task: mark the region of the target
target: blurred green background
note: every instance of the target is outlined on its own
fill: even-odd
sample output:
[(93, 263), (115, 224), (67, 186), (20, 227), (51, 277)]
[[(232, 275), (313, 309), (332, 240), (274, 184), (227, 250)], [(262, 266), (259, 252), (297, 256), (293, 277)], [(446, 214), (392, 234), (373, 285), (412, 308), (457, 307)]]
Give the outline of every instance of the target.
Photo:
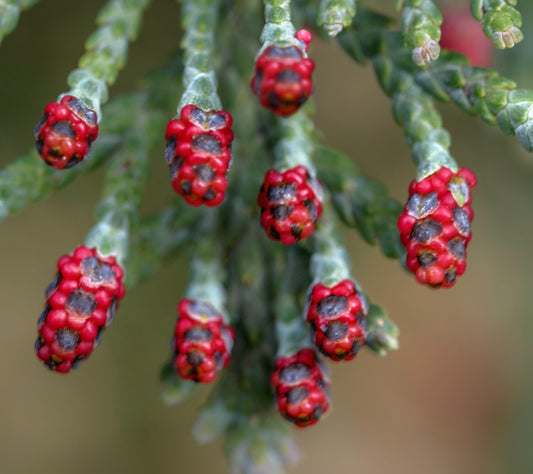
[[(353, 260), (353, 274), (373, 299), (384, 306), (401, 328), (401, 350), (382, 359), (364, 350), (353, 363), (333, 365), (333, 410), (317, 427), (294, 432), (302, 451), (299, 464), (289, 472), (315, 474), (327, 472), (412, 473), (533, 473), (533, 326), (532, 322), (533, 156), (523, 151), (516, 140), (449, 105), (440, 107), (453, 138), (452, 153), (461, 165), (474, 169), (480, 182), (474, 192), (474, 237), (468, 251), (468, 270), (452, 290), (431, 291), (421, 286), (394, 261), (387, 260), (377, 249), (366, 245), (353, 231), (345, 234)], [(186, 270), (183, 260), (170, 262), (157, 277), (129, 293), (102, 345), (81, 369), (65, 377), (46, 371), (33, 352), (37, 318), (43, 308), (43, 290), (53, 277), (56, 259), (80, 244), (93, 223), (92, 208), (98, 200), (102, 171), (76, 179), (75, 184), (7, 219), (0, 227), (0, 299), (1, 303), (0, 360), (0, 473), (86, 474), (93, 473), (226, 473), (220, 442), (202, 446), (193, 441), (188, 432), (208, 389), (197, 398), (170, 409), (158, 397), (158, 369), (167, 356), (177, 302), (184, 289)], [(47, 0), (22, 15), (18, 28), (0, 47), (0, 167), (33, 147), (32, 129), (46, 104), (66, 89), (66, 77), (83, 51), (83, 41), (93, 29), (93, 19), (104, 1)], [(378, 88), (371, 68), (354, 65), (333, 43), (314, 42), (311, 53), (316, 62), (316, 121), (325, 141), (349, 153), (365, 173), (386, 182), (394, 196), (403, 202), (415, 170), (400, 129), (391, 118), (389, 99)], [(137, 78), (167, 60), (179, 40), (179, 11), (173, 0), (157, 0), (148, 12), (140, 38), (132, 47), (128, 65), (111, 91), (111, 96), (134, 88)], [(533, 28), (524, 28), (526, 38), (506, 60), (501, 72), (519, 80), (520, 86), (533, 88), (529, 57), (533, 51)], [(164, 146), (162, 134), (161, 156), (154, 156), (146, 209), (156, 209), (168, 201), (171, 190), (162, 153)], [(531, 17), (531, 4), (522, 1), (524, 17)]]

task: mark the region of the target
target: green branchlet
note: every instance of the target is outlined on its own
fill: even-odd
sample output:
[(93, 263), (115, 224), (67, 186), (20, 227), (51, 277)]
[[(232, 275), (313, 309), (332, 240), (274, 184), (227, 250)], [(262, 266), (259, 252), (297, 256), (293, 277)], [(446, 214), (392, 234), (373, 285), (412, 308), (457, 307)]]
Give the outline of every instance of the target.
[(317, 23), (318, 26), (323, 28), (332, 38), (342, 31), (342, 29), (351, 25), (356, 13), (356, 5), (355, 0), (322, 0), (318, 8)]
[(262, 45), (257, 54), (259, 56), (268, 46), (278, 46), (285, 47), (293, 45), (301, 49), (305, 53), (302, 47), (302, 43), (295, 38), (296, 30), (291, 20), (291, 0), (264, 0), (265, 10), (265, 25), (261, 33), (260, 40)]
[(115, 82), (119, 70), (123, 68), (126, 62), (129, 42), (135, 40), (139, 32), (143, 13), (150, 0), (110, 0), (100, 11), (96, 20), (98, 27), (89, 37), (85, 44), (86, 51), (79, 61), (78, 68), (71, 72), (67, 80), (68, 84), (71, 88), (68, 92), (61, 94), (58, 99), (59, 100), (65, 95), (72, 95), (78, 98), (88, 107), (96, 112), (100, 122), (101, 118), (101, 105), (108, 101), (108, 87)]
[(391, 258), (398, 258), (404, 254), (405, 250), (399, 239), (399, 234), (396, 223), (399, 216), (404, 206), (391, 197), (383, 184), (363, 176), (349, 157), (333, 149), (324, 147), (317, 147), (315, 151), (315, 162), (317, 163), (318, 175), (330, 194), (333, 208), (340, 220), (349, 227), (356, 228), (364, 240), (373, 245), (378, 242), (384, 254)]
[[(372, 60), (375, 72), (380, 85), (386, 94), (393, 99), (393, 114), (397, 123), (404, 128), (404, 135), (408, 143), (412, 148), (412, 158), (417, 167), (417, 180), (421, 180), (437, 171), (440, 167), (444, 166), (456, 172), (458, 167), (449, 150), (451, 140), (448, 132), (442, 128), (442, 119), (435, 107), (432, 97), (423, 90), (415, 81), (405, 57), (405, 52), (401, 45), (401, 37), (397, 34), (376, 31), (368, 34), (361, 34), (358, 38), (363, 54)], [(342, 34), (344, 36), (357, 35), (353, 29)], [(351, 42), (345, 39), (339, 43), (343, 46)], [(351, 49), (345, 49), (347, 53), (351, 54)]]
[[(294, 261), (299, 258), (296, 250), (289, 249), (287, 253), (279, 251), (275, 252), (271, 265), (272, 269), (272, 283), (274, 290), (273, 309), (276, 319), (275, 326), (278, 343), (278, 357), (286, 357), (294, 355), (303, 348), (311, 346), (309, 329), (302, 316), (302, 309), (298, 302), (298, 294), (293, 281), (295, 276), (295, 270), (300, 266)], [(298, 278), (303, 279), (301, 273)], [(290, 262), (295, 262), (293, 267)]]
[(141, 201), (142, 193), (148, 178), (148, 158), (151, 151), (158, 142), (159, 136), (158, 132), (164, 125), (164, 116), (159, 112), (151, 111), (147, 112), (146, 104), (142, 104), (141, 109), (136, 111), (137, 119), (134, 126), (128, 132), (120, 148), (110, 162), (106, 174), (102, 194), (102, 198), (95, 210), (95, 216), (98, 222), (87, 235), (86, 245), (90, 247), (96, 246), (101, 254), (112, 254), (116, 256), (119, 263), (124, 264), (129, 252), (130, 231), (138, 222), (138, 211)]
[(388, 318), (383, 308), (375, 304), (371, 303), (369, 307), (368, 316), (368, 330), (366, 344), (373, 351), (380, 356), (385, 356), (390, 351), (399, 349), (399, 330), (392, 320)]
[(307, 105), (298, 112), (289, 117), (278, 119), (280, 137), (276, 145), (274, 150), (276, 158), (275, 167), (278, 171), (283, 172), (288, 169), (304, 165), (312, 176), (316, 176), (316, 171), (315, 166), (312, 161), (312, 157), (314, 145), (314, 125), (308, 114), (310, 110), (311, 105)]
[(478, 115), (486, 122), (493, 125), (497, 124), (504, 133), (516, 135), (522, 145), (529, 151), (533, 151), (533, 91), (525, 89), (516, 89), (516, 85), (513, 81), (499, 76), (496, 70), (472, 67), (468, 64), (468, 60), (457, 53), (446, 52), (441, 60), (427, 70), (419, 72), (415, 77), (416, 82), (437, 99), (445, 101), (452, 101), (471, 115)]
[(198, 237), (191, 250), (190, 273), (189, 284), (185, 293), (187, 298), (210, 303), (229, 323), (229, 317), (226, 307), (226, 293), (224, 285), (226, 275), (221, 263), (221, 248), (216, 242), (218, 229), (213, 225), (216, 218), (215, 209), (205, 209), (202, 219), (202, 223), (198, 229)]
[(105, 134), (93, 146), (91, 159), (79, 166), (66, 170), (55, 170), (50, 167), (44, 166), (35, 149), (16, 159), (0, 170), (0, 221), (12, 214), (19, 212), (27, 205), (41, 200), (56, 190), (61, 189), (69, 184), (83, 172), (95, 169), (105, 161), (119, 145), (121, 137)]
[[(533, 91), (526, 89), (516, 89), (516, 83), (499, 75), (495, 70), (471, 67), (467, 58), (453, 51), (443, 51), (438, 61), (431, 63), (425, 70), (417, 70), (406, 59), (399, 34), (383, 31), (386, 18), (361, 9), (358, 14), (356, 24), (364, 18), (368, 23), (343, 31), (338, 37), (339, 43), (347, 53), (360, 63), (365, 58), (385, 57), (374, 62), (378, 78), (383, 89), (389, 95), (393, 94), (393, 86), (403, 77), (405, 81), (404, 89), (411, 87), (408, 99), (419, 96), (422, 107), (429, 107), (425, 115), (428, 119), (432, 114), (436, 125), (441, 123), (442, 119), (429, 110), (434, 108), (425, 96), (412, 85), (412, 79), (428, 94), (442, 101), (452, 101), (471, 115), (479, 115), (486, 123), (497, 124), (505, 134), (515, 134), (523, 146), (529, 151), (533, 151), (533, 106)], [(448, 161), (447, 150), (442, 151), (449, 139), (445, 131), (439, 134), (442, 139), (436, 152), (444, 161)], [(413, 152), (413, 158), (417, 163), (419, 159)], [(412, 134), (406, 130), (406, 136)]]
[(397, 0), (398, 9), (403, 9), (402, 16), (401, 28), (405, 44), (412, 52), (412, 58), (415, 64), (419, 66), (423, 66), (435, 60), (439, 57), (440, 51), (439, 41), (441, 36), (440, 26), (442, 22), (442, 16), (439, 10), (432, 0)]
[(21, 12), (36, 4), (40, 0), (8, 0), (0, 2), (0, 44), (5, 36), (11, 33), (17, 26), (19, 18)]
[(514, 8), (517, 4), (517, 0), (471, 0), (471, 10), (473, 17), (480, 21), (485, 35), (491, 39), (496, 48), (500, 49), (511, 48), (516, 44), (523, 40), (523, 34), (520, 29), (522, 25), (522, 18), (520, 12)]
[(133, 145), (138, 138), (127, 132), (134, 129), (141, 134), (147, 133), (150, 147), (156, 146), (156, 141), (160, 139), (161, 115), (160, 110), (167, 111), (170, 98), (175, 91), (175, 78), (181, 71), (179, 57), (177, 61), (172, 61), (169, 67), (156, 72), (145, 79), (146, 87), (141, 91), (118, 96), (104, 106), (104, 113), (108, 119), (102, 123), (98, 140), (92, 146), (91, 157), (77, 166), (67, 170), (56, 170), (43, 164), (35, 150), (13, 161), (0, 171), (0, 221), (9, 215), (21, 211), (27, 204), (41, 200), (55, 190), (63, 188), (83, 173), (95, 170), (103, 163), (114, 156), (127, 140), (133, 140), (129, 146)]
[(338, 229), (334, 228), (333, 215), (333, 210), (329, 204), (329, 198), (323, 200), (324, 213), (312, 236), (313, 244), (313, 252), (310, 264), (310, 273), (313, 279), (312, 285), (314, 284), (321, 283), (327, 286), (333, 286), (346, 279), (353, 279), (350, 274), (350, 259), (346, 249), (342, 246), (338, 240), (339, 236)]
[(190, 240), (202, 215), (181, 200), (154, 215), (143, 219), (138, 227), (131, 236), (131, 248), (130, 255), (126, 263), (126, 287), (131, 288), (153, 276), (159, 268), (171, 258), (177, 255)]
[[(410, 75), (397, 71), (398, 81), (394, 86), (392, 95), (393, 103), (393, 115), (397, 123), (404, 128), (404, 135), (408, 144), (412, 147), (412, 158), (417, 167), (417, 180), (420, 180), (432, 174), (444, 166), (456, 172), (458, 168), (457, 164), (449, 152), (451, 141), (449, 132), (442, 128), (442, 119), (435, 107), (433, 99), (418, 86)], [(382, 72), (383, 61), (388, 61), (382, 57), (374, 60), (375, 69), (378, 75)]]
[(217, 23), (219, 0), (183, 0), (182, 22), (185, 32), (181, 45), (184, 50), (184, 60), (185, 68), (183, 76), (183, 85), (185, 89), (179, 103), (176, 119), (178, 118), (181, 110), (185, 105), (192, 104), (204, 110), (222, 110), (222, 105), (217, 93), (217, 82), (214, 70), (213, 57), (215, 46), (215, 28)]

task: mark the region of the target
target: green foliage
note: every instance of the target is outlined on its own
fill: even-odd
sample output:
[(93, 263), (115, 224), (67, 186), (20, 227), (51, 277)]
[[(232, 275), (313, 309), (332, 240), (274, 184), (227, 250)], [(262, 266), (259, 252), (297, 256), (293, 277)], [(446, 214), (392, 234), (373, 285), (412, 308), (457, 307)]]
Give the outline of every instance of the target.
[(389, 196), (386, 187), (375, 180), (362, 176), (353, 162), (350, 158), (335, 150), (323, 147), (318, 147), (315, 152), (318, 174), (331, 195), (331, 201), (338, 216), (344, 224), (357, 229), (362, 237), (371, 244), (378, 242), (384, 254), (391, 258), (397, 258), (404, 254), (404, 249), (399, 240), (399, 233), (396, 227), (396, 221), (403, 208), (401, 204)]

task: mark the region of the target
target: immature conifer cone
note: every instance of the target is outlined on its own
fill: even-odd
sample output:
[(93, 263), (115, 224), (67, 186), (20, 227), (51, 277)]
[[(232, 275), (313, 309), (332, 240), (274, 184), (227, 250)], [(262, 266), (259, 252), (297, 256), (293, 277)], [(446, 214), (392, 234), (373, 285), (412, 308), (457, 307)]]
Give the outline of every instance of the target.
[(368, 329), (367, 314), (368, 310), (366, 301), (364, 296), (358, 292), (353, 281), (349, 280), (344, 280), (331, 288), (320, 283), (313, 286), (308, 302), (306, 314), (307, 320), (311, 326), (313, 341), (321, 353), (335, 361), (348, 360), (355, 358), (359, 350), (365, 343)]
[(37, 150), (44, 161), (51, 166), (57, 169), (70, 168), (89, 157), (91, 145), (97, 137), (98, 133), (97, 116), (95, 112), (84, 105), (80, 100), (73, 96), (67, 95), (62, 98), (60, 103), (52, 102), (46, 106), (43, 117), (38, 122), (34, 130)]
[(326, 413), (329, 407), (329, 378), (326, 369), (319, 360), (311, 348), (302, 349), (295, 355), (288, 357), (278, 357), (275, 362), (275, 368), (271, 378), (271, 383), (276, 395), (278, 409), (281, 415), (298, 426), (304, 427), (316, 424), (322, 415)]
[(312, 60), (304, 57), (302, 50), (296, 46), (282, 47), (278, 46), (268, 46), (256, 60), (255, 65), (255, 74), (251, 82), (251, 86), (255, 95), (259, 97), (260, 103), (266, 108), (281, 116), (288, 116), (294, 114), (309, 98), (313, 89), (311, 76), (315, 66)]
[(228, 185), (226, 175), (231, 162), (231, 143), (234, 137), (231, 127), (233, 122), (230, 114), (225, 111), (205, 111), (193, 105), (187, 105), (181, 109), (180, 118), (172, 120), (168, 123), (166, 134), (167, 146), (165, 152), (165, 157), (169, 166), (173, 189), (184, 198), (187, 203), (193, 206), (205, 205), (211, 207), (216, 206), (222, 202)]
[(398, 221), (401, 241), (406, 247), (407, 255), (406, 265), (415, 275), (419, 282), (435, 288), (440, 287), (450, 287), (454, 285), (457, 277), (464, 273), (466, 266), (466, 247), (471, 238), (470, 224), (473, 218), (473, 212), (471, 208), (471, 191), (476, 185), (476, 177), (470, 170), (462, 168), (456, 174), (443, 166), (436, 172), (420, 181), (413, 180), (409, 189), (409, 199)]
[(234, 339), (234, 333), (231, 327), (225, 323), (222, 317), (211, 304), (189, 299), (182, 299), (178, 305), (178, 317), (175, 328), (175, 333), (173, 341), (174, 359), (174, 366), (179, 376), (185, 379), (191, 379), (197, 382), (210, 383), (217, 377), (218, 373), (226, 367), (229, 361)]
[(75, 249), (72, 256), (66, 255), (60, 258), (57, 265), (58, 271), (55, 279), (45, 291), (46, 301), (45, 308), (38, 321), (38, 336), (36, 342), (37, 355), (49, 369), (64, 373), (76, 368), (82, 360), (88, 358), (93, 349), (99, 344), (103, 331), (113, 320), (118, 303), (125, 293), (125, 287), (122, 281), (124, 272), (113, 256), (101, 257), (96, 250), (82, 246)]
[(258, 204), (261, 209), (261, 223), (268, 236), (273, 240), (279, 240), (284, 244), (292, 244), (311, 235), (315, 228), (315, 223), (322, 213), (321, 190), (321, 185), (318, 180), (312, 177), (304, 166), (298, 166), (281, 173), (275, 170), (270, 170), (265, 174), (265, 178), (258, 197)]

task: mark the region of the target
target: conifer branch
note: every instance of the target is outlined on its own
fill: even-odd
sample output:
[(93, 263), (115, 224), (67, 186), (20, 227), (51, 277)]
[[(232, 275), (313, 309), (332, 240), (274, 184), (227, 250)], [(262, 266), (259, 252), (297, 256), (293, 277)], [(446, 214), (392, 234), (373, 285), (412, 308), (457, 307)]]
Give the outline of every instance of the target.
[(435, 60), (439, 57), (440, 51), (439, 41), (441, 36), (440, 26), (442, 22), (442, 16), (438, 8), (432, 0), (397, 0), (398, 9), (402, 9), (402, 16), (401, 29), (406, 46), (412, 51), (412, 58), (415, 64), (419, 66), (424, 66)]
[(126, 64), (129, 42), (135, 40), (140, 30), (142, 15), (150, 0), (109, 0), (100, 11), (96, 19), (98, 27), (89, 37), (85, 44), (86, 52), (80, 59), (78, 64), (79, 68), (72, 71), (66, 80), (71, 88), (68, 92), (59, 95), (58, 102), (63, 96), (70, 95), (77, 97), (90, 109), (96, 112), (98, 120), (102, 119), (100, 106), (108, 100), (108, 87), (114, 83), (119, 71)]
[(222, 105), (217, 93), (218, 86), (214, 69), (213, 58), (215, 47), (215, 28), (217, 21), (219, 5), (219, 0), (183, 0), (182, 22), (185, 32), (181, 45), (184, 51), (184, 63), (185, 67), (183, 78), (184, 91), (179, 103), (176, 118), (179, 118), (181, 110), (185, 105), (191, 104), (206, 111), (222, 109)]
[(318, 175), (330, 194), (333, 208), (341, 221), (349, 227), (356, 228), (365, 241), (373, 245), (378, 241), (384, 254), (391, 258), (398, 258), (404, 254), (404, 249), (399, 240), (399, 234), (396, 223), (403, 206), (389, 195), (385, 186), (378, 182), (363, 176), (350, 158), (335, 150), (324, 147), (317, 147), (314, 158), (318, 168)]
[(342, 31), (342, 29), (351, 25), (356, 13), (356, 4), (355, 0), (322, 0), (318, 8), (317, 25), (325, 30), (332, 38)]
[(100, 166), (118, 146), (120, 142), (120, 137), (105, 134), (94, 147), (92, 159), (80, 166), (64, 171), (59, 171), (49, 167), (45, 167), (39, 159), (36, 151), (34, 150), (16, 159), (0, 170), (0, 221), (10, 215), (21, 211), (27, 205), (41, 200), (56, 190), (61, 189), (69, 184), (77, 177), (85, 171), (93, 170)]
[[(397, 46), (401, 40), (398, 34), (386, 34), (378, 32), (359, 35), (363, 54), (371, 59), (380, 85), (384, 92), (393, 99), (393, 115), (397, 123), (403, 127), (406, 140), (412, 148), (412, 160), (418, 167), (416, 180), (420, 180), (444, 166), (454, 171), (458, 169), (457, 164), (449, 152), (450, 142), (449, 132), (442, 128), (442, 119), (435, 107), (432, 97), (417, 85), (412, 75), (400, 66), (405, 65), (405, 56), (395, 57), (396, 52), (402, 47)], [(344, 39), (339, 43), (343, 46), (351, 42)], [(345, 35), (354, 35), (356, 31), (352, 30)], [(345, 48), (346, 52), (350, 54), (352, 50)]]
[(472, 16), (481, 22), (482, 28), (486, 36), (492, 40), (495, 47), (499, 49), (511, 48), (516, 44), (523, 40), (523, 34), (520, 28), (522, 25), (522, 18), (520, 12), (514, 8), (517, 4), (517, 0), (470, 0)]
[[(297, 303), (298, 299), (298, 292), (295, 291), (295, 285), (293, 281), (292, 274), (300, 265), (295, 261), (298, 257), (297, 253), (291, 249), (286, 256), (283, 252), (275, 252), (272, 256), (272, 273), (273, 299), (273, 309), (276, 319), (276, 335), (278, 342), (278, 357), (285, 357), (294, 355), (300, 350), (307, 347), (311, 347), (309, 331), (302, 317), (302, 310)], [(299, 275), (300, 281), (304, 280), (303, 275)], [(291, 291), (287, 291), (290, 287)]]
[(102, 198), (95, 210), (95, 215), (98, 222), (91, 230), (87, 236), (86, 245), (90, 247), (96, 246), (101, 254), (114, 254), (119, 262), (122, 266), (128, 257), (131, 227), (136, 225), (138, 220), (138, 211), (141, 201), (142, 193), (148, 178), (148, 157), (151, 151), (157, 143), (159, 137), (158, 130), (163, 127), (165, 117), (159, 112), (145, 113), (146, 101), (138, 111), (135, 126), (130, 129), (120, 147), (111, 161), (106, 173), (102, 194)]
[(265, 24), (260, 37), (262, 45), (257, 54), (258, 58), (264, 50), (270, 46), (278, 46), (282, 47), (295, 46), (302, 50), (305, 56), (305, 48), (302, 47), (302, 42), (295, 38), (296, 30), (291, 20), (291, 0), (263, 0), (265, 8), (264, 12), (265, 20)]
[(517, 89), (514, 82), (498, 74), (496, 70), (471, 67), (465, 58), (456, 53), (446, 52), (440, 61), (426, 70), (415, 75), (416, 82), (437, 99), (444, 101), (452, 101), (465, 111), (471, 115), (476, 115), (486, 122), (492, 125), (498, 125), (505, 134), (514, 134), (526, 150), (533, 151), (533, 91), (526, 89)]
[(274, 151), (276, 158), (275, 167), (278, 171), (282, 171), (299, 166), (305, 166), (312, 176), (316, 176), (316, 171), (315, 166), (312, 161), (312, 157), (314, 146), (314, 126), (312, 121), (309, 116), (310, 106), (308, 105), (292, 116), (278, 119), (279, 135), (279, 139)]
[(189, 284), (185, 293), (185, 297), (191, 299), (211, 304), (224, 318), (227, 324), (230, 319), (229, 314), (226, 308), (226, 292), (224, 287), (224, 283), (226, 274), (221, 263), (221, 248), (217, 243), (213, 243), (212, 239), (214, 240), (218, 234), (218, 229), (215, 225), (216, 216), (211, 208), (204, 212), (198, 232), (201, 236), (192, 248), (190, 262), (190, 275)]

